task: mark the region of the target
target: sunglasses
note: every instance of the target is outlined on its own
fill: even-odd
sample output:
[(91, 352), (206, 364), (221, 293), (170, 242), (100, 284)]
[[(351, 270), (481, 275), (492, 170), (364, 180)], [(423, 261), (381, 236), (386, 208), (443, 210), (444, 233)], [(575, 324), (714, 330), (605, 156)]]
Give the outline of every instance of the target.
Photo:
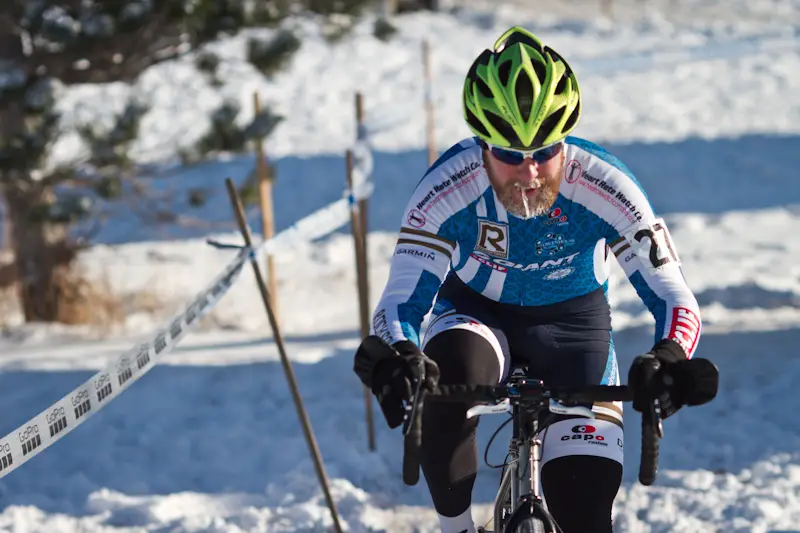
[(503, 148), (484, 143), (494, 158), (508, 165), (520, 165), (528, 156), (535, 162), (540, 164), (548, 161), (561, 152), (563, 145), (563, 140), (557, 143), (533, 150), (522, 150)]

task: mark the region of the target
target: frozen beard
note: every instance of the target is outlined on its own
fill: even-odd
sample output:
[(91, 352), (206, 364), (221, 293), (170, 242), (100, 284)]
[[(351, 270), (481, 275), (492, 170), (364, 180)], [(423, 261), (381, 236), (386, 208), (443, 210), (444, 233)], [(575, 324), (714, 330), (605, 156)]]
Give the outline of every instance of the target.
[(497, 196), (507, 211), (519, 218), (527, 219), (546, 214), (554, 204), (558, 195), (561, 169), (559, 164), (559, 171), (554, 175), (545, 175), (541, 174), (535, 178), (525, 183), (514, 181), (508, 183), (502, 187), (492, 179), (491, 172), (489, 172), (490, 180)]

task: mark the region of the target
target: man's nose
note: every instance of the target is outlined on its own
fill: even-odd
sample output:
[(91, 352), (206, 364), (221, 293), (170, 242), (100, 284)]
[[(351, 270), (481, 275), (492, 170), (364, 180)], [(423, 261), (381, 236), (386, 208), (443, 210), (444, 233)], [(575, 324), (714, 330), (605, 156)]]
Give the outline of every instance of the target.
[(519, 166), (519, 171), (522, 176), (534, 178), (538, 177), (538, 168), (539, 164), (531, 158), (526, 157), (523, 161)]

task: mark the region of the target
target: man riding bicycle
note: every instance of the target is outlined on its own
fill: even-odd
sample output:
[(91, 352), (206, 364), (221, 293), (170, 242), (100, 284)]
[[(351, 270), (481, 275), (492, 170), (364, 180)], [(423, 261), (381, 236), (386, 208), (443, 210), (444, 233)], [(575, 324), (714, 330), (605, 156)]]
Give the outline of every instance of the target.
[[(426, 383), (494, 385), (506, 378), (512, 364), (526, 364), (530, 375), (550, 385), (620, 384), (607, 293), (611, 256), (615, 258), (656, 320), (655, 344), (648, 354), (637, 357), (628, 373), (630, 387), (658, 397), (664, 419), (685, 404), (693, 386), (687, 364), (696, 348), (702, 325), (698, 305), (682, 274), (678, 254), (664, 221), (656, 216), (640, 184), (622, 162), (593, 143), (569, 135), (579, 122), (581, 101), (577, 79), (565, 59), (526, 30), (514, 26), (474, 61), (467, 75), (462, 93), (465, 120), (475, 135), (452, 146), (428, 170), (414, 192), (404, 214), (387, 284), (373, 316), (373, 335), (364, 340), (355, 357), (355, 372), (377, 397), (389, 427), (401, 425), (418, 361), (425, 363)], [(611, 533), (612, 504), (621, 484), (623, 455), (622, 406), (616, 402), (593, 404), (594, 420), (563, 416), (543, 431), (542, 484), (546, 505), (565, 533)], [(476, 533), (471, 513), (471, 494), (477, 471), (476, 418), (466, 419), (467, 404), (429, 403), (423, 412), (421, 466), (444, 533)], [(603, 439), (571, 438), (575, 432), (588, 427)], [(661, 364), (656, 377), (642, 369), (653, 358)], [(420, 327), (434, 305), (424, 341), (420, 342)]]

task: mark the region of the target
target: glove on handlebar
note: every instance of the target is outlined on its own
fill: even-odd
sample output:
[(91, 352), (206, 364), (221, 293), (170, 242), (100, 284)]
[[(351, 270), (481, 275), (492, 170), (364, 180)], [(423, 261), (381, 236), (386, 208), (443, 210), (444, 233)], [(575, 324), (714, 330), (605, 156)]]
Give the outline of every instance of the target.
[(393, 429), (402, 424), (405, 410), (403, 401), (408, 401), (413, 394), (415, 383), (422, 377), (422, 387), (430, 391), (438, 384), (439, 369), (435, 362), (429, 358), (412, 341), (401, 341), (390, 346), (377, 336), (371, 335), (363, 340), (356, 353), (354, 361), (354, 371), (365, 385), (371, 389), (378, 401), (388, 425)]
[(708, 402), (716, 396), (718, 381), (718, 372), (714, 364), (705, 359), (686, 359), (685, 353), (678, 343), (670, 339), (664, 339), (656, 343), (649, 353), (635, 357), (629, 371), (628, 382), (635, 392), (633, 407), (637, 412), (643, 412), (654, 398), (658, 398), (662, 418), (669, 417), (685, 405), (700, 405)]

